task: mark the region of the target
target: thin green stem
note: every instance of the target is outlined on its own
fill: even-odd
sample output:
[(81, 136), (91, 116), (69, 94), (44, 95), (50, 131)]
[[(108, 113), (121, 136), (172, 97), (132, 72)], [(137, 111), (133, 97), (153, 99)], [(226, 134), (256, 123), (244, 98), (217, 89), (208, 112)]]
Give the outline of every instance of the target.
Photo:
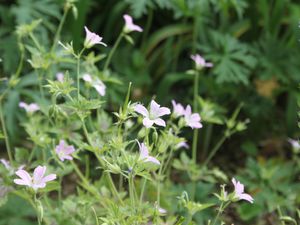
[(70, 7), (65, 7), (64, 9), (64, 13), (59, 25), (55, 35), (53, 43), (51, 49), (51, 53), (52, 53), (57, 45), (61, 32), (63, 26), (65, 22), (67, 14), (68, 14), (69, 8)]
[(39, 206), (38, 201), (36, 197), (36, 193), (35, 192), (34, 197), (35, 207), (37, 215), (38, 223), (40, 225), (42, 224), (42, 219), (40, 215)]
[(122, 31), (119, 36), (108, 56), (104, 66), (104, 71), (106, 71), (107, 70), (112, 58), (112, 57), (114, 54), (124, 35), (124, 34)]
[[(193, 111), (198, 112), (197, 107), (198, 88), (199, 80), (199, 72), (197, 71), (195, 75), (194, 82), (194, 88), (193, 105)], [(193, 137), (192, 152), (192, 159), (195, 164), (196, 164), (197, 160), (197, 151), (198, 133), (198, 129), (194, 129)]]
[(9, 139), (7, 131), (5, 122), (3, 112), (2, 106), (2, 102), (0, 99), (0, 118), (3, 132), (4, 136), (5, 142), (6, 147), (9, 160), (12, 165), (14, 165), (14, 163), (12, 153), (10, 146)]
[(19, 77), (20, 74), (22, 70), (23, 66), (24, 56), (25, 58), (24, 46), (20, 39), (18, 41), (20, 47), (21, 55), (17, 70), (16, 70), (15, 74), (14, 74), (16, 78)]
[(208, 164), (212, 158), (220, 148), (224, 142), (224, 141), (228, 138), (224, 135), (218, 142), (210, 153), (208, 157), (206, 159), (203, 165), (204, 166), (208, 165)]
[(216, 223), (219, 219), (219, 218), (223, 211), (223, 207), (224, 203), (222, 202), (218, 210), (218, 212), (215, 218), (214, 219), (213, 223), (211, 224), (213, 225), (217, 224)]
[(143, 49), (146, 43), (147, 37), (148, 39), (149, 32), (153, 19), (153, 10), (150, 9), (148, 12), (148, 16), (145, 28), (143, 33), (142, 42), (142, 49)]
[(37, 48), (38, 48), (38, 50), (42, 52), (42, 48), (39, 43), (38, 41), (32, 32), (30, 32), (29, 35), (32, 40)]
[(141, 190), (140, 199), (140, 204), (142, 204), (144, 195), (145, 187), (146, 187), (147, 179), (144, 178), (143, 181)]
[(79, 100), (80, 92), (80, 60), (83, 53), (85, 49), (84, 47), (76, 57), (77, 59), (77, 96)]
[[(120, 197), (114, 183), (110, 174), (111, 173), (107, 173), (107, 178), (110, 185), (112, 189), (113, 193), (118, 199), (123, 205), (123, 201)], [(89, 144), (92, 146), (93, 146), (92, 142), (89, 137), (89, 133), (88, 132), (84, 121), (82, 121), (82, 125), (83, 127), (84, 133), (87, 139)], [(97, 158), (102, 166), (104, 165), (102, 164), (104, 164), (102, 159), (96, 155)]]
[[(280, 208), (281, 207), (277, 206), (277, 211), (280, 218), (282, 217), (282, 213)], [(286, 225), (285, 222), (286, 221), (280, 220), (281, 221), (281, 225)]]

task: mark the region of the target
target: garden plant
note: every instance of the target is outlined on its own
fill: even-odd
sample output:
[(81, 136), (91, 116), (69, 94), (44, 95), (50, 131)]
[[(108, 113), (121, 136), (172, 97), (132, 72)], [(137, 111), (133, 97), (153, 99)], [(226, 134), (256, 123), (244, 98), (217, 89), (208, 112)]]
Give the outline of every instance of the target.
[(21, 0), (0, 2), (0, 123), (0, 225), (43, 224), (54, 225), (97, 224), (114, 225), (193, 225), (248, 224), (269, 225), (300, 224), (300, 149), (297, 112), (300, 99), (300, 49), (299, 36), (300, 6), (297, 1), (239, 0), (127, 0), (123, 1), (61, 0)]

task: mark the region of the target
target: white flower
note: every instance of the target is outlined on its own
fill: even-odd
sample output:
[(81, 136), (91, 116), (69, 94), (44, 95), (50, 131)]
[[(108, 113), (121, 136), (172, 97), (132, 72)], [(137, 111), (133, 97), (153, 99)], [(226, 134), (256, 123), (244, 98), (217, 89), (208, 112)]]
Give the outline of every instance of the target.
[(47, 176), (44, 176), (46, 171), (46, 166), (39, 166), (35, 168), (33, 175), (33, 177), (31, 177), (27, 171), (21, 169), (16, 172), (16, 175), (22, 179), (14, 179), (14, 183), (21, 185), (27, 186), (32, 188), (36, 191), (39, 188), (44, 188), (46, 185), (46, 183), (55, 179), (56, 179), (56, 174), (51, 174)]
[(127, 33), (134, 31), (142, 32), (144, 30), (141, 27), (134, 24), (133, 21), (132, 17), (126, 14), (124, 15), (123, 16), (123, 17), (125, 21), (125, 23), (124, 32)]
[(101, 42), (103, 38), (98, 35), (97, 34), (90, 31), (89, 30), (85, 25), (84, 29), (85, 27), (86, 37), (84, 43), (85, 48), (90, 48), (95, 45), (98, 44), (100, 44), (106, 47), (107, 45), (105, 43)]
[(191, 55), (191, 59), (195, 62), (196, 66), (197, 69), (200, 70), (205, 67), (213, 67), (213, 64), (209, 62), (206, 62), (206, 61), (201, 55), (197, 54), (195, 55)]
[(175, 117), (179, 117), (184, 115), (185, 113), (185, 111), (183, 105), (179, 103), (176, 103), (175, 100), (172, 100), (173, 110), (173, 114)]
[(24, 108), (27, 113), (34, 113), (36, 111), (40, 110), (40, 107), (35, 103), (28, 104), (24, 102), (20, 102), (19, 105), (20, 108)]
[(139, 104), (136, 105), (134, 109), (137, 112), (144, 116), (143, 123), (143, 124), (146, 128), (150, 128), (154, 124), (165, 127), (166, 126), (165, 121), (160, 118), (162, 116), (167, 115), (171, 113), (169, 108), (165, 107), (162, 107), (153, 100), (152, 100), (150, 104), (150, 109), (149, 113), (148, 111), (143, 105)]
[(185, 121), (188, 127), (189, 125), (192, 129), (197, 128), (202, 128), (202, 124), (200, 123), (201, 119), (200, 115), (197, 113), (192, 113), (191, 108), (191, 107), (189, 104), (186, 108), (184, 116)]
[(151, 162), (155, 164), (160, 165), (160, 163), (155, 157), (149, 156), (149, 152), (148, 149), (144, 143), (141, 143), (141, 144), (138, 142), (140, 154), (140, 159), (145, 161), (146, 162)]
[(239, 182), (240, 181), (235, 180), (235, 178), (232, 178), (232, 182), (234, 186), (235, 191), (234, 189), (235, 196), (233, 196), (239, 200), (245, 200), (251, 203), (253, 203), (254, 200), (253, 199), (249, 194), (245, 193), (244, 192), (244, 185)]

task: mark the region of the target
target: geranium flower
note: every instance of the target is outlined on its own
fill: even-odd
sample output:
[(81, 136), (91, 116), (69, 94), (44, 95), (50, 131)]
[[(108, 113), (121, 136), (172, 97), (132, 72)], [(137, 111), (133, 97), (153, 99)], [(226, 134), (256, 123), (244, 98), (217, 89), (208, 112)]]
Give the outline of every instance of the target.
[(98, 78), (93, 79), (89, 74), (84, 74), (82, 78), (83, 78), (83, 80), (91, 84), (101, 96), (104, 96), (106, 92), (106, 87), (104, 83)]
[(149, 156), (149, 152), (148, 149), (144, 143), (141, 143), (141, 144), (138, 142), (140, 154), (140, 159), (145, 161), (146, 162), (151, 162), (155, 164), (160, 165), (160, 163), (155, 157)]
[(191, 108), (191, 107), (189, 104), (186, 108), (184, 116), (185, 121), (187, 126), (190, 126), (192, 129), (197, 128), (202, 128), (202, 124), (200, 123), (201, 119), (200, 115), (197, 113), (192, 113)]
[(185, 111), (183, 105), (179, 103), (176, 103), (175, 100), (172, 100), (173, 110), (173, 114), (175, 117), (179, 117), (184, 115), (185, 113)]
[(244, 185), (242, 184), (234, 178), (232, 178), (232, 182), (234, 186), (234, 194), (235, 192), (234, 198), (238, 199), (239, 200), (245, 200), (251, 203), (253, 203), (254, 199), (248, 194), (244, 193)]
[(64, 79), (64, 74), (62, 72), (58, 72), (56, 75), (56, 79), (60, 82), (63, 83)]
[(165, 107), (162, 107), (153, 100), (152, 100), (150, 104), (150, 109), (149, 113), (148, 111), (143, 105), (139, 104), (137, 104), (134, 108), (134, 110), (144, 116), (143, 123), (143, 125), (147, 128), (149, 128), (154, 124), (165, 127), (166, 126), (165, 121), (160, 118), (161, 116), (170, 114), (171, 113), (169, 108)]
[(196, 66), (197, 69), (200, 70), (205, 67), (212, 67), (213, 65), (212, 63), (208, 62), (206, 62), (206, 61), (201, 55), (197, 54), (195, 55), (191, 55), (191, 59), (195, 62)]
[(124, 21), (125, 19), (125, 24), (124, 31), (125, 33), (129, 33), (133, 31), (141, 32), (144, 30), (139, 26), (134, 24), (133, 21), (132, 17), (126, 14), (124, 16), (123, 14)]
[(44, 177), (46, 170), (46, 166), (39, 166), (35, 168), (33, 175), (33, 177), (31, 177), (27, 171), (21, 169), (16, 172), (16, 175), (22, 179), (14, 179), (14, 183), (21, 185), (27, 186), (33, 188), (35, 191), (40, 188), (45, 188), (47, 182), (51, 181), (56, 179), (56, 174), (52, 174), (45, 176)]
[(101, 42), (103, 38), (98, 35), (97, 34), (90, 31), (89, 30), (85, 25), (84, 29), (85, 27), (86, 37), (84, 43), (85, 48), (90, 48), (95, 45), (98, 44), (100, 44), (106, 47), (107, 45), (105, 43)]
[(60, 140), (59, 145), (56, 146), (55, 150), (60, 160), (63, 161), (66, 159), (67, 160), (71, 160), (74, 158), (71, 155), (71, 154), (76, 151), (75, 150), (74, 146), (70, 145), (67, 145), (65, 141), (64, 140)]
[(40, 107), (35, 103), (28, 104), (24, 102), (20, 102), (19, 105), (20, 108), (24, 108), (27, 113), (34, 113), (36, 111), (40, 110)]

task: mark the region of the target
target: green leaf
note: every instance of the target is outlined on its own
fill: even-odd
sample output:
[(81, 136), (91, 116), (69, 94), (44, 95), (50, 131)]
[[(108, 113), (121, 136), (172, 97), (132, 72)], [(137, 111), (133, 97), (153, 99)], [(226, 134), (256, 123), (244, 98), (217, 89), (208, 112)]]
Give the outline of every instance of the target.
[(244, 44), (240, 42), (232, 36), (215, 31), (211, 31), (209, 34), (209, 39), (206, 44), (200, 47), (206, 52), (207, 57), (214, 63), (213, 72), (216, 76), (217, 82), (222, 83), (227, 82), (249, 84), (249, 77), (252, 70), (255, 66), (257, 62), (256, 58), (252, 54), (248, 45)]

